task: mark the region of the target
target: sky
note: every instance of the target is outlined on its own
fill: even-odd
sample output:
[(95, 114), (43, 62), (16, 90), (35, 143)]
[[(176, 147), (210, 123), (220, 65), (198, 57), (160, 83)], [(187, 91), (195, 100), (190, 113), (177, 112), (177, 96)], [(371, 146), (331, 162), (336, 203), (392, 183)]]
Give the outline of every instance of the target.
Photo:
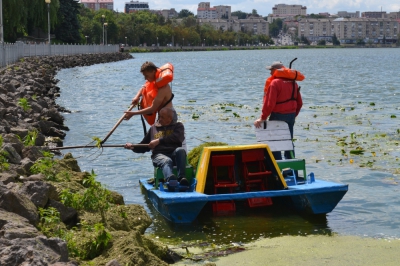
[[(396, 0), (304, 0), (300, 1), (296, 0), (289, 1), (279, 0), (215, 0), (211, 1), (191, 0), (134, 0), (141, 2), (148, 2), (151, 9), (167, 9), (174, 8), (178, 12), (183, 9), (187, 9), (196, 15), (197, 11), (198, 3), (203, 2), (210, 2), (210, 6), (227, 5), (231, 6), (231, 11), (242, 11), (247, 13), (251, 13), (253, 9), (257, 10), (259, 15), (266, 16), (272, 13), (272, 8), (277, 4), (292, 4), (307, 6), (307, 14), (315, 13), (314, 14), (327, 12), (331, 14), (337, 14), (338, 11), (344, 11), (353, 12), (358, 11), (362, 12), (369, 11), (377, 11), (396, 12), (400, 11), (400, 1)], [(114, 0), (114, 10), (118, 10), (120, 12), (124, 12), (124, 4), (131, 0)]]

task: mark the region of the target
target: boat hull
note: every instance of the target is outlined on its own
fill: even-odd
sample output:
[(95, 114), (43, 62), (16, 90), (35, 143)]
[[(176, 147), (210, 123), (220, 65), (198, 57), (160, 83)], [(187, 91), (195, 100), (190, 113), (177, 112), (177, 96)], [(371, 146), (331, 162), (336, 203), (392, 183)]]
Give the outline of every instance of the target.
[(320, 180), (316, 180), (312, 183), (293, 186), (288, 186), (288, 189), (280, 190), (259, 191), (249, 192), (242, 192), (226, 194), (220, 194), (208, 195), (194, 191), (195, 192), (172, 192), (157, 190), (144, 179), (139, 181), (147, 194), (148, 199), (152, 202), (157, 211), (161, 213), (166, 219), (174, 223), (190, 223), (194, 221), (207, 202), (223, 201), (228, 200), (238, 201), (256, 198), (269, 197), (273, 199), (282, 198), (290, 199), (291, 204), (297, 211), (315, 214), (325, 214), (331, 212), (341, 200), (348, 190), (348, 185)]

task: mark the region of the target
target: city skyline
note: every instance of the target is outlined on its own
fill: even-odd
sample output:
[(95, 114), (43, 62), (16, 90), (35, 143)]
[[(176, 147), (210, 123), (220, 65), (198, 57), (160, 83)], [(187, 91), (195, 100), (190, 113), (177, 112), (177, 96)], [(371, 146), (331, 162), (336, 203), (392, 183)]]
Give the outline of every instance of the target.
[[(361, 11), (359, 12), (373, 11), (400, 12), (400, 2), (394, 2), (391, 0), (334, 0), (326, 1), (328, 0), (319, 1), (315, 0), (293, 1), (259, 0), (222, 0), (210, 1), (188, 0), (151, 0), (139, 2), (148, 2), (151, 9), (157, 10), (174, 8), (178, 12), (183, 9), (187, 9), (196, 15), (199, 2), (210, 2), (210, 6), (226, 5), (231, 6), (232, 12), (239, 11), (251, 13), (253, 9), (257, 10), (258, 14), (264, 17), (273, 12), (271, 8), (277, 4), (285, 4), (289, 5), (293, 4), (298, 5), (302, 5), (307, 7), (307, 14), (315, 13), (314, 14), (329, 12), (331, 14), (336, 14), (340, 11), (346, 11), (350, 12)], [(118, 12), (123, 12), (125, 3), (130, 1), (124, 0), (114, 0), (114, 10), (118, 10)]]

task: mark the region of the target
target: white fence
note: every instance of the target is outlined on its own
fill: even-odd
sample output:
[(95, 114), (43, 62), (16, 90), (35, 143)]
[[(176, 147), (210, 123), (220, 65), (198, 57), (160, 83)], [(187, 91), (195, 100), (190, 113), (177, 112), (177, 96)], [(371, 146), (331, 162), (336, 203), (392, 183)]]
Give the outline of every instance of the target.
[(8, 43), (2, 44), (0, 42), (0, 67), (4, 67), (10, 64), (17, 62), (20, 58), (34, 56), (62, 55), (88, 54), (91, 53), (110, 53), (119, 51), (119, 45), (86, 45), (64, 44), (60, 45), (54, 44), (50, 45), (46, 44), (27, 44), (23, 43), (7, 44)]

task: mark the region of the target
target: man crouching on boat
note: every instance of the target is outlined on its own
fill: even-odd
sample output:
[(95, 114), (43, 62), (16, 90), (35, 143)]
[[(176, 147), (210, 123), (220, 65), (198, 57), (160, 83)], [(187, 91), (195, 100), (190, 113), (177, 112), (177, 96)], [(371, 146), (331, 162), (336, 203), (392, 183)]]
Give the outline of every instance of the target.
[[(158, 121), (153, 125), (151, 127), (144, 138), (139, 144), (149, 144), (148, 148), (146, 147), (134, 147), (134, 145), (130, 143), (126, 143), (124, 147), (138, 153), (144, 153), (152, 150), (152, 157), (153, 166), (161, 168), (164, 176), (164, 179), (169, 182), (170, 187), (176, 187), (178, 183), (182, 186), (189, 186), (189, 181), (185, 178), (186, 160), (186, 152), (184, 148), (182, 148), (182, 143), (185, 139), (184, 132), (184, 125), (180, 122), (173, 123), (174, 110), (168, 107), (165, 107), (160, 110)], [(174, 175), (172, 171), (174, 164), (174, 162), (177, 167), (178, 178)]]

